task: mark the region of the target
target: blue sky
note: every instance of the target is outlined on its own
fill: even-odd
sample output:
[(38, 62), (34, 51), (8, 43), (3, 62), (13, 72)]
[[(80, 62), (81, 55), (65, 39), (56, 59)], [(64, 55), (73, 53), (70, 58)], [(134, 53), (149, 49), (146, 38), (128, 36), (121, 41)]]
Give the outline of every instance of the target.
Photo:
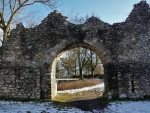
[[(93, 12), (98, 16), (99, 16), (102, 21), (112, 24), (118, 22), (126, 21), (124, 20), (126, 19), (133, 8), (133, 5), (140, 2), (142, 0), (61, 0), (59, 3), (60, 6), (57, 9), (58, 11), (62, 13), (66, 16), (71, 16), (71, 14), (75, 16), (77, 14), (79, 14), (79, 16), (85, 16), (87, 14), (91, 15), (92, 11)], [(49, 12), (47, 9), (46, 12), (43, 13), (45, 17)], [(147, 0), (147, 3), (149, 3), (149, 0)]]
[[(125, 20), (128, 16), (133, 8), (133, 5), (138, 3), (142, 0), (59, 0), (57, 10), (64, 15), (69, 17), (73, 16), (72, 17), (78, 14), (79, 14), (79, 18), (81, 16), (85, 17), (86, 14), (90, 15), (94, 12), (96, 16), (100, 17), (101, 20), (110, 24), (117, 23), (117, 22), (121, 22), (125, 21)], [(37, 10), (38, 14), (40, 15), (40, 19), (42, 19), (47, 16), (50, 12), (54, 10), (54, 9), (45, 8), (40, 6), (34, 6), (36, 7), (32, 7), (31, 10)], [(147, 0), (147, 3), (150, 3), (150, 0)]]

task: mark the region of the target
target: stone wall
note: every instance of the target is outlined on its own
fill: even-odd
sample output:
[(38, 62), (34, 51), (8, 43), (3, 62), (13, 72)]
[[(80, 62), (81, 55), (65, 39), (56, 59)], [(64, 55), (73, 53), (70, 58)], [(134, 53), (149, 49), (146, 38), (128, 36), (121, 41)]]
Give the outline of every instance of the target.
[(149, 56), (150, 49), (149, 44), (150, 40), (149, 35), (150, 37), (150, 17), (149, 6), (144, 0), (139, 3), (134, 5), (134, 8), (125, 22), (120, 23), (116, 23), (112, 25), (103, 22), (99, 19), (95, 17), (90, 17), (84, 24), (76, 25), (67, 21), (67, 17), (64, 16), (56, 10), (48, 15), (39, 25), (34, 28), (25, 28), (22, 24), (18, 24), (16, 28), (12, 30), (10, 35), (9, 40), (0, 50), (0, 96), (7, 98), (32, 99), (48, 98), (52, 98), (56, 95), (56, 91), (55, 68), (57, 60), (62, 53), (70, 49), (77, 47), (83, 47), (94, 51), (98, 55), (102, 62), (104, 66), (105, 80), (105, 89), (104, 96), (110, 98), (114, 97), (123, 98), (143, 98), (147, 96), (150, 96), (150, 92), (149, 88), (150, 84), (150, 75)]
[[(118, 90), (119, 95), (123, 95), (124, 97), (135, 98), (142, 98), (147, 96), (150, 95), (150, 89), (147, 87), (150, 87), (150, 68), (149, 63), (150, 65), (150, 57), (149, 52), (150, 54), (150, 20), (150, 10), (149, 5), (145, 2), (147, 1), (142, 1), (139, 3), (134, 5), (134, 8), (127, 19), (126, 20), (119, 28), (124, 27), (124, 31), (121, 32), (123, 39), (118, 44), (118, 87), (119, 85)], [(120, 86), (124, 86), (125, 87), (120, 87)]]

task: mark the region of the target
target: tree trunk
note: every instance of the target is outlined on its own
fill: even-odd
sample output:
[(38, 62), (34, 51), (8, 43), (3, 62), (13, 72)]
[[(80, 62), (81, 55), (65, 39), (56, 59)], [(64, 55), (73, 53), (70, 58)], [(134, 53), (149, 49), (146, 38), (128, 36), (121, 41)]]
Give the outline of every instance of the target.
[(7, 41), (7, 34), (5, 32), (3, 35), (3, 43), (4, 45)]
[(90, 49), (90, 54), (91, 66), (91, 74), (94, 79), (94, 71), (97, 65), (98, 61), (97, 55), (96, 54), (95, 63), (94, 62), (93, 56), (94, 54)]
[(94, 70), (92, 68), (91, 73), (91, 74), (94, 79)]
[(79, 69), (80, 73), (80, 79), (83, 79), (82, 68)]
[(1, 44), (5, 44), (8, 40), (8, 37), (10, 33), (9, 27), (7, 25), (3, 31), (3, 43)]
[(76, 76), (76, 59), (75, 61), (75, 78)]

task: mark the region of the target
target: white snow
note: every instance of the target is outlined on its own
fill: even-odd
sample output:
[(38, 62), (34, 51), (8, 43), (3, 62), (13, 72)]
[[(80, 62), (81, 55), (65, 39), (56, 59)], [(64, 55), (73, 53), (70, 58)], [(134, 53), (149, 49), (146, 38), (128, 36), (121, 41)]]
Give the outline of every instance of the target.
[[(92, 112), (88, 111), (83, 111), (77, 108), (65, 107), (64, 107), (60, 105), (55, 105), (51, 102), (32, 102), (34, 101), (26, 102), (22, 102), (10, 101), (6, 101), (0, 100), (0, 113), (150, 113), (150, 101), (117, 101), (109, 103), (109, 105), (105, 108), (103, 110), (101, 109), (93, 109), (93, 111)], [(79, 90), (79, 89), (69, 91), (69, 90), (63, 92), (71, 93), (74, 93), (80, 91), (88, 90), (96, 88), (100, 88), (103, 92), (104, 84), (99, 84), (101, 85), (95, 85), (97, 86), (83, 88)]]
[(102, 111), (105, 113), (150, 113), (150, 101), (116, 101), (118, 102), (113, 102), (108, 105), (107, 108), (106, 108)]
[(68, 112), (69, 113), (74, 113), (72, 112), (76, 111), (80, 113), (80, 112), (82, 113), (80, 109), (73, 108), (69, 108), (65, 107), (60, 108), (60, 106), (55, 106), (51, 103), (53, 102), (44, 102), (40, 103), (34, 102), (22, 102), (6, 101), (0, 101), (0, 113), (64, 113)]
[[(78, 108), (64, 107), (57, 105), (57, 106), (55, 105), (51, 102), (44, 102), (40, 103), (34, 102), (24, 102), (6, 101), (2, 101), (1, 99), (0, 104), (0, 113), (91, 113), (90, 111), (86, 111), (86, 112), (79, 109)], [(92, 113), (150, 113), (150, 101), (116, 101), (111, 103), (103, 110), (99, 110), (93, 109)]]

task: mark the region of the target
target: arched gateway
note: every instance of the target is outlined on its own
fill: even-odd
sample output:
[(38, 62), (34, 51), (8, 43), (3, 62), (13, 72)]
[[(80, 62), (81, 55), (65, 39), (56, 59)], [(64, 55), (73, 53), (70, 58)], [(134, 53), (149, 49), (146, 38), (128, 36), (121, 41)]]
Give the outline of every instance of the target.
[(55, 81), (55, 66), (59, 55), (65, 51), (75, 47), (83, 47), (94, 51), (99, 57), (102, 61), (104, 65), (105, 81), (105, 91), (104, 96), (110, 98), (114, 97), (123, 98), (142, 98), (150, 96), (150, 54), (150, 17), (149, 6), (144, 0), (139, 3), (134, 5), (134, 8), (125, 22), (120, 23), (116, 23), (112, 25), (103, 22), (96, 17), (92, 17), (87, 20), (84, 24), (76, 25), (69, 22), (66, 17), (56, 11), (49, 14), (39, 25), (34, 28), (24, 28), (23, 24), (18, 24), (16, 28), (12, 30), (7, 44), (3, 45), (0, 49), (0, 97), (10, 98), (25, 99), (53, 98), (55, 95)]
[[(110, 57), (108, 52), (108, 54), (105, 58), (104, 55), (107, 54), (103, 52), (106, 51), (104, 52), (108, 51), (106, 49), (103, 51), (101, 51), (94, 46), (90, 45), (86, 43), (74, 43), (66, 45), (65, 46), (64, 48), (60, 47), (60, 49), (59, 53), (55, 58), (53, 61), (52, 65), (51, 78), (52, 76), (51, 82), (51, 86), (52, 90), (51, 88), (52, 96), (51, 94), (52, 98), (57, 94), (57, 84), (55, 79), (52, 79), (57, 77), (55, 77), (56, 73), (56, 69), (55, 71), (58, 58), (62, 55), (60, 54), (62, 54), (66, 51), (70, 49), (76, 48), (77, 47), (81, 47), (91, 50), (100, 58), (102, 63), (105, 69), (105, 65), (108, 64), (106, 63), (110, 61)], [(105, 71), (104, 72), (105, 77), (104, 81), (107, 77), (107, 75)], [(107, 83), (107, 81), (105, 81), (105, 85), (108, 86)], [(105, 92), (106, 91), (108, 90), (106, 86), (105, 88)], [(106, 92), (104, 93), (107, 95)]]

